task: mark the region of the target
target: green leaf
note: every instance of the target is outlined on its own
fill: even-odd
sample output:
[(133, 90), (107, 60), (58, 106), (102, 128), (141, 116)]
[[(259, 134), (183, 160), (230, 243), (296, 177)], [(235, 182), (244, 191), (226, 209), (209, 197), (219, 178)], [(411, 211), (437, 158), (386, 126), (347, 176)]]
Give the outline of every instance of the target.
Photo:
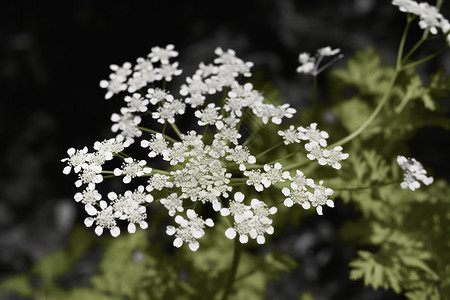
[(268, 253), (267, 253), (264, 259), (265, 264), (272, 270), (276, 272), (289, 272), (297, 268), (298, 266), (297, 262), (288, 255), (285, 253), (279, 250), (274, 250)]
[(0, 282), (0, 294), (3, 294), (9, 291), (14, 292), (18, 295), (24, 297), (31, 297), (35, 294), (35, 290), (34, 289), (31, 285), (28, 278), (25, 274), (19, 274), (8, 278)]
[(359, 257), (351, 262), (350, 265), (353, 268), (350, 272), (350, 279), (355, 280), (360, 279), (364, 279), (364, 283), (367, 287), (369, 285), (376, 289), (381, 287), (385, 289), (392, 288), (397, 293), (401, 292), (400, 279), (400, 274), (390, 264), (394, 261), (384, 258), (385, 262), (382, 263), (377, 255), (367, 251), (358, 251)]
[(314, 300), (314, 298), (311, 292), (303, 292), (301, 296), (300, 295), (299, 300)]
[(426, 108), (433, 111), (436, 109), (436, 105), (430, 94), (430, 89), (423, 86), (421, 78), (417, 75), (410, 77), (410, 81), (404, 90), (397, 89), (397, 95), (401, 101), (395, 109), (395, 113), (400, 113), (404, 108), (410, 101), (420, 99), (423, 103)]
[(363, 51), (358, 51), (347, 61), (347, 68), (343, 69), (335, 69), (331, 74), (331, 78), (334, 84), (338, 84), (341, 86), (352, 86), (357, 88), (362, 95), (379, 95), (383, 93), (387, 87), (394, 73), (394, 68), (390, 67), (381, 66), (381, 58), (371, 47)]

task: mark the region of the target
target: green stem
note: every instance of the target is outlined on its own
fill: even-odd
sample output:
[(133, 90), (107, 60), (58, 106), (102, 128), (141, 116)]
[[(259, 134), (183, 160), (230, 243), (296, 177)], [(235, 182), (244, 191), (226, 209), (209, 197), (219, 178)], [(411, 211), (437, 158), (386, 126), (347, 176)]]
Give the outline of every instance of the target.
[(347, 136), (336, 142), (328, 147), (330, 149), (334, 148), (334, 147), (339, 145), (341, 146), (350, 141), (356, 137), (374, 120), (381, 110), (382, 108), (389, 98), (393, 87), (398, 75), (401, 70), (401, 69), (397, 70), (396, 70), (383, 97), (379, 102), (376, 108), (375, 109), (366, 121), (356, 130)]
[(277, 148), (285, 142), (279, 142), (279, 143), (262, 152), (255, 156), (255, 158), (258, 158), (271, 151)]
[(163, 127), (162, 133), (164, 136), (165, 132), (166, 126), (167, 125), (167, 121), (165, 121)]
[(426, 36), (427, 36), (426, 32), (424, 32), (421, 38), (410, 50), (404, 57), (402, 60), (403, 65), (412, 55), (426, 40)]
[(158, 131), (143, 127), (139, 126), (138, 127), (139, 130), (155, 134), (161, 133), (164, 138), (174, 143), (178, 142), (178, 141), (174, 139), (169, 136), (166, 135), (159, 132)]
[(404, 52), (404, 47), (406, 39), (410, 26), (412, 19), (408, 13), (407, 18), (407, 22), (402, 36), (397, 55), (396, 69), (401, 69), (403, 50)]
[(227, 280), (224, 287), (224, 291), (221, 299), (223, 300), (227, 300), (232, 288), (236, 275), (238, 267), (241, 254), (241, 249), (240, 244), (237, 237), (234, 240), (235, 245), (231, 267), (229, 271)]
[(317, 104), (317, 75), (314, 75), (313, 78), (313, 97), (312, 101), (313, 99), (312, 107), (313, 111), (315, 111)]
[(115, 172), (111, 171), (102, 170), (101, 173), (104, 174), (115, 174), (113, 173)]
[(282, 169), (285, 171), (289, 171), (293, 169), (295, 169), (299, 167), (301, 167), (308, 164), (313, 161), (301, 161), (303, 162), (299, 162), (295, 164), (291, 165), (286, 168)]
[(405, 69), (409, 68), (414, 67), (431, 59), (435, 57), (444, 51), (449, 47), (447, 45), (436, 52), (422, 59), (415, 61), (412, 62), (404, 66), (403, 69)]
[(360, 190), (371, 189), (375, 188), (382, 187), (395, 184), (399, 184), (402, 180), (398, 180), (394, 181), (386, 183), (382, 183), (375, 185), (362, 187), (344, 188), (334, 188), (332, 187), (330, 188), (336, 191), (347, 191)]
[(302, 150), (301, 148), (300, 150), (293, 152), (281, 158), (279, 158), (275, 160), (268, 163), (266, 164), (271, 165), (275, 163), (281, 161), (290, 157), (296, 154)]
[(149, 175), (148, 173), (147, 176), (151, 176), (151, 175), (155, 174), (170, 175), (170, 172), (169, 171), (161, 170), (153, 168), (152, 167), (152, 171)]
[(170, 124), (172, 128), (180, 139), (182, 138), (182, 134), (181, 132), (175, 123), (170, 123)]
[(205, 139), (209, 125), (208, 123), (205, 127), (205, 128), (202, 139), (203, 143), (205, 140)]

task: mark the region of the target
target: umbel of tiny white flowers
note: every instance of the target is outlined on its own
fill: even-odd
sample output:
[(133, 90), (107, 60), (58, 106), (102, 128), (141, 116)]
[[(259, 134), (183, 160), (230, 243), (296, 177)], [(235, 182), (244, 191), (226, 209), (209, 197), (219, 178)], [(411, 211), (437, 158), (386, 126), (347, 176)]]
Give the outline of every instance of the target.
[[(333, 207), (335, 203), (329, 197), (334, 191), (323, 186), (323, 180), (317, 184), (297, 169), (294, 177), (278, 162), (256, 167), (256, 158), (245, 145), (240, 144), (242, 137), (239, 130), (245, 111), (259, 118), (264, 125), (270, 122), (279, 125), (284, 119), (293, 117), (296, 111), (287, 104), (276, 106), (264, 102), (264, 97), (249, 83), (241, 84), (237, 78), (251, 76), (252, 63), (242, 61), (233, 50), (215, 49), (217, 57), (211, 64), (200, 63), (199, 68), (180, 88), (181, 99), (177, 99), (166, 89), (154, 87), (161, 80), (169, 81), (182, 73), (171, 60), (179, 54), (170, 44), (164, 48), (154, 47), (147, 58), (138, 58), (135, 66), (127, 62), (121, 66), (113, 65), (109, 81), (102, 81), (101, 86), (107, 90), (105, 98), (110, 98), (115, 94), (126, 91), (131, 94), (121, 97), (125, 104), (119, 112), (112, 115), (112, 132), (117, 134), (115, 138), (94, 144), (94, 152), (90, 153), (86, 146), (80, 150), (69, 148), (68, 157), (61, 160), (67, 164), (62, 173), (68, 174), (73, 170), (79, 177), (75, 184), (78, 188), (84, 185), (84, 190), (75, 194), (74, 200), (83, 204), (88, 215), (84, 224), (89, 227), (95, 225), (95, 233), (99, 235), (107, 228), (114, 237), (120, 235), (118, 220), (128, 221), (128, 232), (134, 233), (138, 224), (143, 230), (148, 227), (146, 206), (154, 201), (152, 194), (156, 189), (166, 195), (159, 202), (178, 226), (167, 226), (166, 234), (175, 236), (173, 246), (180, 247), (186, 243), (193, 252), (199, 248), (199, 240), (205, 233), (205, 228), (214, 226), (212, 219), (204, 219), (188, 206), (198, 202), (209, 205), (223, 216), (232, 215), (235, 224), (224, 233), (229, 238), (235, 238), (238, 234), (240, 243), (247, 243), (249, 239), (254, 239), (260, 244), (265, 243), (266, 235), (274, 232), (271, 217), (278, 210), (257, 199), (244, 203), (244, 194), (240, 192), (234, 193), (234, 200), (223, 202), (219, 199), (227, 199), (233, 190), (232, 177), (236, 173), (258, 192), (283, 182), (291, 188), (282, 188), (287, 208), (299, 203), (305, 209), (315, 207), (318, 214), (322, 214), (322, 205)], [(308, 158), (337, 169), (341, 167), (340, 162), (348, 157), (339, 146), (326, 150), (328, 133), (318, 129), (315, 122), (306, 127), (291, 127), (278, 131), (285, 144), (305, 142)], [(153, 129), (150, 137), (142, 138), (144, 128), (138, 127), (145, 116), (150, 116), (162, 124), (175, 124), (177, 115), (186, 114), (188, 104), (193, 109), (198, 125), (214, 130), (212, 141), (194, 130), (182, 132), (172, 125), (178, 136), (177, 140)], [(147, 165), (147, 161), (131, 157), (122, 151), (137, 140), (147, 152), (149, 158), (159, 157), (173, 165), (169, 171), (157, 170)], [(105, 200), (96, 187), (105, 178), (120, 177), (127, 186), (139, 181), (148, 183), (140, 186), (134, 191), (126, 191), (120, 195), (110, 191)], [(104, 167), (115, 156), (123, 160), (122, 165), (109, 171)], [(207, 102), (210, 95), (223, 92), (223, 105)], [(336, 55), (339, 50), (326, 47), (318, 50), (320, 56)], [(147, 88), (150, 83), (153, 87)]]
[(264, 234), (273, 234), (274, 230), (272, 224), (272, 220), (267, 217), (274, 214), (278, 211), (276, 207), (268, 208), (265, 203), (257, 199), (252, 199), (250, 207), (243, 203), (244, 197), (244, 193), (238, 192), (234, 196), (234, 201), (231, 201), (229, 208), (223, 208), (220, 213), (224, 216), (232, 215), (234, 220), (234, 226), (229, 228), (225, 231), (225, 235), (230, 239), (234, 239), (239, 233), (239, 241), (243, 244), (247, 243), (249, 237), (256, 240), (258, 244), (265, 244), (265, 238)]
[(431, 184), (434, 181), (433, 177), (426, 177), (426, 171), (423, 167), (422, 164), (413, 158), (407, 158), (403, 156), (399, 155), (397, 158), (397, 162), (401, 168), (404, 172), (404, 177), (403, 181), (400, 185), (402, 189), (409, 189), (413, 191), (420, 188), (420, 181), (427, 185)]
[[(316, 76), (324, 70), (333, 64), (339, 59), (343, 58), (343, 54), (340, 54), (340, 49), (339, 48), (333, 49), (329, 46), (318, 49), (315, 55), (312, 57), (310, 53), (304, 52), (300, 53), (298, 59), (301, 65), (297, 68), (297, 72), (300, 73), (310, 74)], [(338, 54), (340, 55), (335, 57), (324, 65), (320, 66), (321, 63), (325, 57), (334, 56)]]
[(429, 29), (430, 33), (436, 35), (438, 32), (438, 28), (442, 31), (444, 35), (447, 35), (447, 43), (450, 43), (450, 37), (449, 33), (450, 29), (450, 24), (448, 20), (439, 12), (438, 8), (425, 2), (418, 2), (411, 0), (392, 0), (392, 4), (399, 7), (400, 11), (413, 14), (419, 16), (420, 21), (418, 23), (421, 29)]

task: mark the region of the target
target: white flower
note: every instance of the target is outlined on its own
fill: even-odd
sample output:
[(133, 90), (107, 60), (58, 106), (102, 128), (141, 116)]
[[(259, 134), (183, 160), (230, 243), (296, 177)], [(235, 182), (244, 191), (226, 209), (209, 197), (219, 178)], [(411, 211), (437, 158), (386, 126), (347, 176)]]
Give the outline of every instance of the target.
[(205, 233), (203, 229), (205, 226), (212, 227), (214, 226), (214, 222), (209, 218), (204, 220), (196, 214), (194, 210), (188, 208), (187, 213), (188, 220), (183, 218), (183, 217), (179, 215), (175, 217), (175, 222), (180, 226), (176, 228), (173, 226), (167, 226), (166, 233), (171, 236), (175, 234), (175, 239), (173, 245), (178, 248), (181, 247), (184, 242), (188, 243), (190, 250), (194, 251), (198, 250), (199, 246), (199, 242), (196, 240), (201, 238)]
[(255, 170), (245, 171), (244, 174), (248, 179), (246, 182), (247, 185), (252, 185), (255, 187), (256, 191), (260, 192), (264, 190), (264, 187), (269, 187), (270, 185), (270, 181), (268, 181), (266, 177), (261, 173), (261, 170), (257, 169), (259, 170)]
[(314, 188), (315, 186), (314, 181), (311, 179), (306, 177), (300, 170), (296, 170), (296, 174), (291, 180), (290, 189), (286, 187), (282, 188), (282, 193), (287, 197), (284, 202), (284, 206), (290, 207), (294, 205), (292, 204), (297, 204), (301, 205), (305, 209), (310, 209), (310, 204), (309, 200), (311, 192), (307, 191), (307, 186)]
[(307, 127), (305, 128), (301, 126), (297, 129), (303, 134), (299, 137), (303, 140), (307, 140), (311, 142), (313, 141), (317, 142), (320, 146), (325, 147), (327, 146), (327, 142), (326, 140), (329, 136), (327, 132), (317, 129), (317, 123), (312, 123)]
[(91, 227), (94, 223), (97, 225), (95, 229), (95, 233), (100, 236), (105, 228), (110, 230), (110, 232), (113, 237), (117, 237), (120, 233), (120, 228), (116, 224), (116, 219), (119, 215), (114, 213), (112, 206), (108, 206), (106, 202), (102, 200), (99, 204), (101, 209), (99, 212), (94, 206), (90, 205), (86, 205), (85, 209), (91, 217), (87, 217), (84, 221), (84, 223), (87, 227)]
[(109, 160), (113, 158), (113, 154), (119, 153), (123, 151), (123, 150), (131, 144), (128, 141), (122, 142), (117, 141), (116, 139), (112, 138), (113, 139), (105, 140), (102, 142), (95, 142), (93, 148), (99, 152), (97, 153), (99, 153), (105, 156), (106, 160)]
[(219, 68), (219, 73), (225, 69), (233, 72), (234, 78), (241, 74), (247, 77), (251, 77), (250, 69), (254, 64), (250, 62), (244, 62), (239, 58), (235, 57), (235, 51), (231, 49), (224, 51), (220, 48), (215, 48), (215, 54), (219, 56), (215, 59), (213, 63), (220, 64), (225, 68)]
[(175, 116), (176, 112), (172, 107), (170, 103), (171, 102), (165, 102), (164, 105), (157, 108), (157, 111), (152, 113), (152, 117), (158, 121), (159, 123), (163, 124), (166, 122), (168, 122), (172, 124), (175, 123)]
[(174, 98), (168, 91), (157, 88), (155, 89), (151, 88), (147, 90), (146, 98), (147, 97), (148, 98), (151, 104), (155, 105), (160, 102), (165, 100), (166, 101), (171, 102), (175, 99)]
[(82, 172), (79, 173), (79, 180), (76, 181), (75, 184), (76, 187), (80, 187), (83, 184), (88, 184), (90, 189), (94, 189), (95, 185), (103, 181), (103, 177), (100, 173), (101, 171), (101, 167), (99, 170), (98, 166), (94, 165), (89, 165), (85, 168), (83, 168)]
[(334, 49), (330, 49), (332, 48), (328, 46), (326, 47), (324, 47), (317, 50), (318, 54), (322, 56), (332, 56), (337, 54), (341, 51), (340, 50), (339, 48)]
[(239, 192), (234, 195), (235, 200), (230, 202), (230, 207), (221, 210), (222, 215), (226, 216), (231, 214), (234, 218), (234, 226), (226, 230), (225, 233), (226, 237), (233, 240), (239, 233), (239, 241), (244, 244), (248, 242), (248, 237), (256, 239), (258, 244), (265, 244), (265, 233), (271, 234), (275, 231), (272, 225), (272, 220), (267, 217), (276, 213), (277, 211), (276, 207), (272, 207), (269, 209), (265, 203), (256, 199), (252, 199), (250, 207), (244, 204), (243, 205), (244, 195)]
[(340, 53), (340, 49), (336, 48), (337, 49), (333, 49), (329, 46), (318, 49), (316, 55), (312, 56), (308, 53), (304, 52), (300, 54), (298, 59), (301, 65), (297, 68), (297, 72), (300, 73), (310, 74), (316, 76), (337, 60), (343, 57), (342, 53), (323, 66), (319, 68), (320, 65), (324, 57), (333, 56)]
[(174, 100), (171, 102), (166, 102), (161, 106), (157, 108), (157, 111), (152, 113), (152, 117), (158, 121), (159, 123), (164, 124), (166, 121), (172, 124), (175, 123), (175, 115), (180, 114), (184, 114), (185, 110), (185, 104), (178, 100)]
[(284, 117), (291, 118), (297, 111), (293, 108), (289, 107), (289, 104), (284, 104), (280, 106), (276, 107), (271, 104), (264, 104), (260, 103), (262, 104), (253, 105), (252, 110), (255, 115), (261, 118), (262, 122), (266, 125), (270, 119), (272, 123), (279, 125)]
[(314, 72), (315, 66), (315, 61), (316, 61), (314, 57), (311, 57), (309, 53), (304, 52), (299, 54), (299, 59), (300, 65), (297, 69), (297, 72), (300, 73), (311, 74)]
[(254, 164), (256, 163), (256, 159), (255, 156), (251, 155), (250, 154), (247, 147), (240, 145), (237, 146), (229, 150), (229, 155), (225, 157), (227, 158), (225, 159), (230, 160), (240, 165), (239, 166), (240, 171), (245, 171), (246, 169), (245, 163)]
[(63, 173), (65, 174), (69, 174), (73, 168), (75, 173), (79, 173), (80, 172), (82, 168), (86, 168), (88, 165), (87, 161), (88, 163), (89, 156), (87, 147), (82, 148), (84, 149), (79, 150), (75, 150), (75, 148), (69, 148), (66, 153), (70, 156), (67, 158), (62, 159), (61, 162), (67, 162), (68, 166), (67, 166), (63, 169)]
[(314, 181), (311, 179), (306, 177), (300, 170), (296, 170), (296, 174), (291, 180), (291, 188), (295, 190), (300, 189), (304, 189), (305, 191), (307, 186), (314, 188)]
[(119, 176), (124, 175), (123, 182), (126, 183), (130, 183), (132, 178), (137, 177), (139, 177), (152, 172), (152, 168), (144, 166), (146, 165), (146, 161), (144, 160), (137, 161), (130, 157), (124, 158), (124, 162), (122, 166), (122, 169), (116, 168), (114, 170), (114, 174), (115, 176)]
[(171, 81), (173, 77), (173, 76), (177, 76), (181, 74), (183, 70), (179, 69), (178, 68), (178, 62), (176, 62), (172, 64), (162, 65), (160, 69), (160, 73), (165, 80), (167, 81)]
[(159, 46), (153, 47), (152, 47), (151, 51), (148, 55), (152, 62), (156, 62), (160, 61), (162, 65), (169, 64), (170, 57), (171, 58), (176, 57), (178, 56), (178, 52), (174, 50), (174, 45), (170, 44), (168, 44), (165, 48), (157, 47)]
[(314, 193), (309, 193), (308, 195), (312, 206), (315, 207), (318, 215), (322, 215), (323, 214), (322, 209), (322, 205), (326, 205), (330, 207), (334, 207), (334, 202), (330, 199), (328, 199), (328, 196), (332, 195), (334, 191), (333, 190), (329, 188), (325, 188), (323, 185), (323, 181), (321, 180), (318, 185), (314, 185)]
[(130, 143), (133, 143), (135, 137), (140, 137), (143, 133), (137, 128), (141, 121), (141, 117), (133, 115), (132, 113), (128, 112), (126, 108), (121, 108), (121, 114), (113, 113), (111, 119), (114, 123), (111, 128), (112, 132), (116, 132), (120, 131), (116, 138), (119, 142), (126, 140)]
[(121, 92), (127, 90), (127, 86), (126, 82), (127, 78), (132, 72), (131, 67), (132, 67), (131, 63), (127, 62), (120, 66), (114, 64), (110, 65), (110, 69), (115, 72), (109, 75), (110, 80), (100, 80), (100, 88), (106, 88), (107, 92), (104, 99), (110, 99), (113, 95)]
[(219, 127), (218, 128), (217, 132), (214, 136), (214, 138), (218, 140), (222, 140), (226, 142), (230, 142), (236, 145), (238, 144), (238, 139), (240, 139), (241, 135), (235, 127), (230, 126), (226, 126), (220, 121), (215, 125)]
[(278, 135), (282, 137), (284, 141), (284, 144), (287, 145), (294, 143), (300, 143), (301, 141), (301, 136), (302, 136), (300, 131), (296, 129), (292, 124), (289, 128), (289, 129), (283, 131), (281, 130), (278, 131)]
[(144, 187), (139, 185), (138, 189), (133, 192), (129, 191), (126, 191), (123, 196), (117, 196), (114, 192), (108, 193), (108, 197), (112, 202), (112, 206), (116, 216), (118, 216), (122, 220), (127, 220), (129, 223), (127, 229), (129, 233), (134, 233), (136, 230), (136, 223), (143, 229), (148, 228), (148, 223), (145, 221), (147, 217), (146, 210), (145, 206), (140, 205), (146, 203), (151, 203), (153, 200), (153, 196), (144, 192)]
[(180, 93), (182, 96), (186, 96), (189, 94), (193, 95), (194, 94), (203, 94), (207, 92), (208, 91), (208, 87), (200, 75), (195, 74), (191, 77), (187, 77), (186, 80), (187, 84), (183, 84), (180, 89)]
[(179, 212), (183, 212), (184, 210), (183, 205), (183, 201), (181, 198), (180, 199), (176, 193), (172, 193), (165, 198), (161, 198), (160, 203), (167, 209), (170, 216), (174, 216), (177, 211)]
[(311, 193), (309, 191), (302, 189), (290, 189), (285, 187), (282, 189), (282, 193), (287, 197), (284, 201), (284, 205), (287, 207), (291, 207), (294, 205), (292, 204), (297, 204), (301, 205), (304, 209), (308, 209), (310, 208), (310, 204), (309, 199)]
[(172, 188), (173, 184), (170, 180), (169, 182), (170, 176), (159, 174), (153, 174), (148, 181), (148, 186), (147, 184), (146, 190), (150, 192), (154, 190), (155, 189), (160, 191), (164, 188)]
[(219, 115), (220, 107), (216, 107), (214, 103), (209, 103), (206, 108), (202, 109), (204, 110), (199, 110), (195, 111), (195, 116), (199, 119), (197, 123), (201, 126), (210, 125), (216, 125), (219, 129), (223, 127), (223, 123), (219, 122), (220, 119), (222, 119), (222, 115)]
[(250, 218), (253, 216), (253, 212), (251, 211), (251, 207), (244, 204), (243, 203), (244, 198), (245, 198), (244, 194), (240, 192), (236, 192), (234, 195), (234, 201), (230, 201), (229, 206), (228, 208), (221, 208), (220, 212), (222, 216), (227, 216), (231, 214), (234, 218), (234, 221), (239, 223), (246, 219)]
[(150, 151), (148, 154), (149, 157), (154, 157), (157, 155), (162, 155), (168, 151), (168, 145), (169, 145), (168, 141), (164, 139), (163, 135), (160, 133), (155, 134), (152, 134), (152, 138), (149, 141), (145, 140), (141, 140), (141, 147), (150, 149)]
[(262, 182), (266, 188), (279, 182), (284, 182), (285, 180), (290, 178), (290, 175), (288, 171), (283, 172), (281, 168), (282, 168), (282, 165), (278, 162), (273, 165), (273, 166), (265, 164), (263, 168), (265, 172), (265, 174), (263, 174), (264, 178)]
[(185, 161), (185, 157), (189, 155), (189, 150), (187, 146), (183, 143), (179, 142), (173, 144), (172, 148), (168, 148), (167, 150), (163, 152), (163, 159), (170, 162), (171, 165), (175, 165), (179, 163), (181, 163)]
[(145, 112), (148, 110), (147, 105), (149, 104), (149, 100), (143, 98), (140, 94), (136, 93), (135, 93), (131, 96), (133, 97), (127, 96), (125, 96), (124, 101), (127, 102), (128, 110), (128, 112)]
[(74, 195), (74, 198), (76, 202), (81, 202), (86, 205), (94, 205), (99, 201), (101, 200), (102, 196), (96, 189), (93, 189), (89, 187), (88, 187), (81, 193), (79, 192)]
[(347, 153), (342, 153), (343, 148), (341, 146), (337, 146), (330, 150), (325, 149), (323, 152), (323, 156), (326, 160), (326, 164), (331, 166), (336, 169), (340, 169), (341, 167), (340, 161), (347, 159), (350, 155)]
[(404, 178), (401, 184), (401, 189), (409, 189), (413, 191), (421, 187), (419, 181), (422, 181), (425, 185), (429, 185), (434, 181), (433, 177), (426, 177), (426, 170), (424, 170), (422, 164), (413, 158), (407, 158), (403, 156), (399, 155), (397, 158), (397, 162), (401, 168), (404, 172)]
[(437, 34), (439, 27), (445, 35), (448, 30), (448, 20), (439, 12), (437, 7), (431, 5), (425, 2), (418, 3), (414, 1), (410, 0), (393, 0), (392, 3), (393, 5), (398, 6), (400, 11), (418, 15), (420, 19), (418, 23), (421, 29), (429, 29), (432, 34)]

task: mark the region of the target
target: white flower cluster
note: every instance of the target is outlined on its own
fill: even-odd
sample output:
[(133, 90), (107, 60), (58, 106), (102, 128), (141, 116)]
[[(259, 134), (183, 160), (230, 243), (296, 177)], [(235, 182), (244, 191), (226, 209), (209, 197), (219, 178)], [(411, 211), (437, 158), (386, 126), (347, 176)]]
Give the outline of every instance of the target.
[(275, 214), (277, 210), (276, 206), (269, 209), (265, 203), (257, 199), (252, 199), (250, 206), (244, 204), (243, 201), (245, 197), (243, 193), (237, 192), (234, 196), (234, 200), (230, 201), (229, 208), (223, 208), (220, 213), (224, 216), (232, 215), (234, 220), (234, 226), (229, 228), (225, 231), (225, 235), (230, 239), (234, 239), (239, 233), (239, 241), (243, 244), (248, 242), (248, 237), (256, 240), (258, 244), (265, 244), (265, 233), (273, 235), (274, 229), (272, 225), (272, 221), (268, 216)]
[[(298, 59), (301, 65), (297, 68), (297, 72), (300, 73), (310, 74), (316, 77), (320, 73), (327, 68), (337, 60), (343, 57), (343, 55), (338, 53), (340, 53), (340, 49), (336, 48), (337, 49), (333, 49), (329, 46), (318, 49), (315, 55), (312, 57), (310, 53), (304, 52), (300, 53)], [(319, 66), (325, 57), (334, 56), (338, 54), (340, 54), (332, 60), (321, 67)]]
[(447, 42), (450, 43), (450, 34), (448, 34), (450, 30), (450, 22), (439, 12), (438, 8), (425, 2), (418, 2), (411, 0), (392, 0), (392, 4), (399, 7), (400, 11), (413, 14), (419, 16), (420, 20), (418, 24), (421, 29), (429, 29), (432, 34), (437, 34), (439, 28), (445, 34), (447, 34)]
[(397, 162), (398, 164), (404, 172), (404, 177), (403, 181), (400, 185), (402, 189), (409, 189), (413, 191), (421, 187), (419, 181), (423, 182), (426, 186), (433, 182), (433, 177), (427, 177), (426, 172), (423, 167), (422, 164), (413, 158), (407, 158), (403, 156), (399, 155), (397, 158)]
[(292, 125), (286, 130), (281, 130), (277, 133), (284, 139), (284, 143), (287, 145), (294, 143), (299, 143), (303, 140), (307, 142), (304, 147), (308, 152), (307, 157), (311, 160), (317, 160), (320, 165), (329, 165), (336, 169), (342, 168), (340, 162), (348, 158), (350, 154), (342, 153), (343, 148), (341, 146), (337, 146), (330, 150), (325, 148), (327, 145), (327, 139), (329, 136), (327, 132), (318, 130), (317, 127), (317, 123), (312, 123), (306, 128), (300, 126), (296, 128)]
[[(127, 62), (120, 67), (114, 64), (109, 67), (115, 72), (109, 75), (109, 80), (100, 80), (100, 87), (108, 89), (104, 99), (109, 99), (114, 95), (126, 90), (131, 93), (133, 93), (141, 89), (151, 83), (162, 80), (171, 81), (173, 77), (180, 75), (182, 71), (178, 69), (178, 62), (171, 64), (169, 60), (178, 56), (178, 52), (174, 50), (174, 45), (167, 45), (166, 48), (153, 47), (147, 57), (148, 58), (138, 58), (135, 66), (133, 67), (131, 63)], [(153, 65), (155, 63), (159, 63), (159, 67)]]
[[(167, 235), (174, 236), (173, 246), (179, 247), (186, 243), (193, 252), (199, 248), (199, 240), (205, 233), (205, 228), (215, 226), (211, 218), (204, 219), (197, 208), (205, 205), (224, 216), (232, 215), (234, 224), (224, 233), (229, 239), (238, 236), (242, 244), (254, 238), (260, 245), (266, 241), (265, 234), (272, 234), (274, 230), (270, 216), (275, 214), (277, 209), (258, 199), (245, 201), (244, 193), (233, 191), (234, 185), (251, 185), (258, 193), (278, 184), (290, 185), (281, 191), (286, 196), (285, 205), (289, 207), (297, 202), (305, 209), (313, 206), (320, 215), (324, 204), (333, 207), (333, 201), (327, 198), (334, 192), (330, 189), (323, 187), (323, 182), (315, 183), (298, 170), (294, 178), (277, 162), (256, 166), (256, 158), (242, 142), (240, 131), (244, 114), (253, 116), (263, 124), (272, 123), (281, 124), (284, 119), (293, 117), (296, 111), (287, 104), (276, 106), (264, 102), (264, 96), (249, 83), (239, 83), (238, 79), (251, 76), (250, 69), (253, 64), (237, 58), (233, 50), (215, 49), (216, 59), (210, 64), (200, 63), (199, 68), (178, 90), (181, 96), (178, 100), (170, 91), (165, 89), (166, 83), (181, 73), (176, 62), (170, 61), (179, 55), (171, 44), (164, 48), (154, 47), (145, 59), (140, 57), (134, 67), (131, 63), (110, 66), (113, 71), (108, 80), (101, 81), (100, 85), (107, 90), (105, 99), (124, 91), (129, 93), (123, 97), (124, 105), (119, 112), (112, 115), (112, 132), (117, 133), (116, 138), (93, 144), (95, 152), (88, 152), (87, 146), (79, 150), (70, 147), (67, 158), (61, 160), (67, 164), (62, 173), (69, 174), (72, 170), (80, 177), (74, 184), (83, 190), (74, 194), (75, 201), (82, 203), (89, 216), (85, 219), (85, 226), (95, 226), (95, 233), (100, 235), (107, 229), (113, 237), (120, 235), (119, 220), (128, 222), (127, 231), (133, 234), (138, 226), (143, 229), (147, 228), (147, 205), (161, 204), (177, 226), (169, 225), (166, 230)], [(290, 126), (288, 130), (278, 132), (286, 145), (306, 141), (305, 147), (311, 160), (316, 159), (321, 165), (328, 164), (339, 170), (341, 161), (348, 157), (339, 146), (330, 150), (325, 149), (328, 133), (317, 129), (317, 124), (313, 123), (306, 128)], [(124, 153), (125, 149), (137, 140), (150, 159), (158, 158), (168, 163), (169, 170), (159, 170), (151, 167), (151, 161), (134, 158)], [(110, 191), (104, 199), (97, 185), (106, 179), (119, 176), (127, 189), (122, 195)], [(180, 131), (176, 125), (176, 116), (184, 114), (192, 109), (203, 134), (191, 129)], [(146, 115), (164, 126), (161, 132), (139, 126)], [(210, 102), (209, 96), (220, 92), (223, 100), (219, 103)], [(172, 126), (177, 138), (171, 137), (165, 133), (166, 125)], [(337, 51), (326, 48), (320, 50), (322, 56), (333, 55)], [(107, 169), (106, 164), (114, 158), (120, 160)], [(137, 188), (132, 192), (129, 187), (135, 184)], [(150, 132), (149, 136), (143, 138), (143, 132)], [(232, 191), (235, 199), (228, 200)], [(164, 195), (155, 200), (154, 195)]]

